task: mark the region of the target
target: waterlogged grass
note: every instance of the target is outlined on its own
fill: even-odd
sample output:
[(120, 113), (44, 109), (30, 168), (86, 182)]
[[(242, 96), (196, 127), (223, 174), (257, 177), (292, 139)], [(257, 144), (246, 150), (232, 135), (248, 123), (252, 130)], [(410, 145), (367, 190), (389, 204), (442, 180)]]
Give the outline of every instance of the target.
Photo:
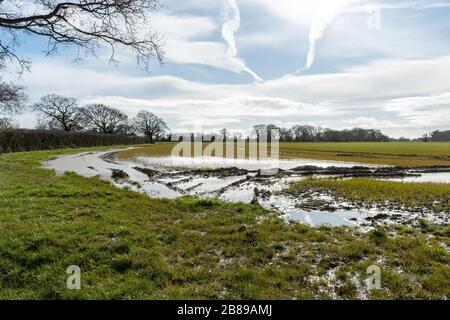
[[(283, 159), (292, 159), (301, 158), (323, 160), (345, 161), (372, 164), (392, 165), (409, 167), (414, 166), (450, 165), (450, 143), (444, 142), (440, 143), (410, 142), (365, 142), (335, 143), (302, 143), (293, 142), (289, 143), (280, 143), (279, 147), (280, 151), (280, 157)], [(137, 150), (126, 151), (119, 154), (120, 157), (127, 158), (131, 158), (139, 156), (169, 156), (176, 143), (162, 143)], [(248, 143), (245, 147), (245, 153), (248, 158), (249, 152)], [(203, 143), (203, 150), (207, 147), (208, 143)], [(237, 150), (237, 146), (234, 146), (234, 150)]]
[(295, 183), (286, 191), (291, 192), (298, 190), (312, 189), (332, 193), (338, 197), (343, 197), (357, 203), (371, 205), (388, 202), (394, 204), (411, 208), (422, 207), (424, 206), (439, 211), (448, 212), (450, 215), (450, 184), (446, 183), (409, 183), (377, 180), (366, 178), (357, 178), (344, 180), (340, 179), (321, 179), (310, 178)]
[[(450, 228), (423, 224), (419, 230), (400, 226), (376, 230), (365, 234), (353, 229), (324, 227), (316, 229), (300, 224), (288, 224), (257, 206), (187, 198), (175, 200), (156, 200), (135, 192), (119, 189), (97, 178), (86, 179), (71, 173), (60, 177), (55, 176), (52, 171), (41, 168), (40, 163), (58, 154), (73, 153), (77, 150), (64, 150), (0, 155), (0, 298), (5, 299), (133, 299), (205, 298), (210, 299), (329, 299), (383, 298), (394, 299), (419, 298), (443, 299), (450, 297), (450, 256), (448, 250), (450, 243)], [(382, 290), (368, 291), (363, 281), (367, 276), (366, 269), (374, 263), (381, 268)], [(79, 265), (82, 273), (82, 290), (70, 290), (66, 288), (68, 265)]]

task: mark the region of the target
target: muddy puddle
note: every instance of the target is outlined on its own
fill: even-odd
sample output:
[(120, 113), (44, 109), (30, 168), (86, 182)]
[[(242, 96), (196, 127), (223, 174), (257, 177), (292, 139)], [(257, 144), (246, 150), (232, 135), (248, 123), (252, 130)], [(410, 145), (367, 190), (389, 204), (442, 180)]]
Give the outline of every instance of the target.
[(264, 161), (239, 159), (164, 157), (142, 157), (126, 160), (118, 160), (112, 152), (96, 152), (63, 156), (45, 163), (46, 167), (54, 169), (58, 175), (69, 171), (88, 177), (99, 176), (103, 179), (111, 181), (119, 187), (128, 188), (145, 193), (152, 197), (173, 198), (187, 195), (203, 198), (217, 198), (223, 201), (253, 203), (278, 212), (287, 221), (294, 220), (314, 226), (326, 225), (337, 226), (351, 226), (365, 228), (394, 223), (415, 224), (421, 219), (440, 224), (449, 223), (448, 213), (437, 213), (422, 207), (414, 211), (389, 206), (365, 208), (336, 199), (329, 195), (311, 192), (301, 192), (295, 195), (281, 192), (293, 182), (310, 177), (367, 177), (400, 181), (439, 182), (450, 183), (450, 168), (414, 168), (408, 169), (384, 166), (357, 166), (353, 163), (302, 159), (296, 160)]

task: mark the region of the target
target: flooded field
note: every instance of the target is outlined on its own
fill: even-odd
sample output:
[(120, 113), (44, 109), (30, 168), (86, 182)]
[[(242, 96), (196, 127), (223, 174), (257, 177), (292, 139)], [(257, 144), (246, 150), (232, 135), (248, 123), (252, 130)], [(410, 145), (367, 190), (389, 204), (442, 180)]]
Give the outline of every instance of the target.
[(336, 199), (325, 193), (301, 192), (294, 195), (283, 192), (291, 183), (310, 177), (342, 177), (343, 179), (355, 177), (369, 177), (375, 179), (386, 179), (397, 181), (450, 183), (450, 169), (434, 167), (410, 168), (406, 169), (398, 167), (357, 165), (357, 163), (303, 159), (270, 161), (216, 158), (154, 157), (138, 157), (126, 160), (116, 158), (113, 152), (97, 152), (63, 156), (46, 163), (45, 166), (54, 169), (59, 175), (70, 170), (87, 177), (99, 176), (103, 179), (113, 181), (117, 186), (143, 192), (152, 197), (173, 198), (188, 195), (203, 198), (217, 198), (223, 201), (251, 203), (276, 211), (287, 221), (294, 220), (314, 226), (326, 224), (334, 226), (355, 226), (366, 228), (392, 223), (413, 224), (422, 219), (440, 224), (449, 223), (448, 213), (435, 212), (421, 208), (413, 210), (385, 205), (366, 207)]

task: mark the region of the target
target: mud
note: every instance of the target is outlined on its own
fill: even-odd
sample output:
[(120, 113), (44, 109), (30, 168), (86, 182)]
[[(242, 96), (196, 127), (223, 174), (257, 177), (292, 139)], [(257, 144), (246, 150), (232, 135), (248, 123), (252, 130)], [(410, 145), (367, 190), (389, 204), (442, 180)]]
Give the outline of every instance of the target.
[(450, 173), (450, 166), (419, 167), (406, 168), (400, 167), (368, 167), (364, 166), (342, 167), (336, 167), (332, 166), (330, 167), (304, 166), (292, 168), (292, 171), (305, 175), (315, 175), (319, 174), (324, 175), (334, 175), (344, 177), (360, 177), (383, 178), (415, 177), (420, 177), (425, 173)]
[[(350, 202), (346, 199), (337, 197), (334, 193), (311, 189), (313, 190), (289, 192), (284, 191), (277, 194), (278, 200), (271, 202), (269, 207), (285, 212), (285, 218), (292, 220), (299, 220), (314, 225), (325, 219), (330, 220), (334, 220), (334, 224), (358, 226), (362, 228), (371, 228), (391, 224), (400, 224), (414, 226), (418, 226), (421, 220), (425, 220), (431, 223), (443, 225), (450, 223), (449, 213), (438, 210), (431, 204), (406, 208), (402, 205), (395, 203), (379, 203), (371, 205), (355, 202)], [(323, 216), (327, 213), (327, 217)]]

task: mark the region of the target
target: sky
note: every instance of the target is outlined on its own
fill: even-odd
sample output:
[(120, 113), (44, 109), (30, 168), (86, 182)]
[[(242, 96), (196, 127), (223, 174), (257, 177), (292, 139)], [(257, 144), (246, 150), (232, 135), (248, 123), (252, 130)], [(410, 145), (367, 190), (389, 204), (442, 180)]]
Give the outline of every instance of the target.
[[(392, 137), (416, 137), (435, 130), (450, 129), (450, 0), (396, 1), (356, 0), (161, 0), (163, 8), (151, 18), (151, 28), (164, 36), (165, 61), (162, 66), (155, 61), (149, 73), (139, 69), (132, 54), (126, 51), (117, 52), (118, 64), (108, 63), (110, 52), (105, 48), (100, 48), (96, 57), (86, 57), (75, 63), (75, 48), (62, 48), (58, 54), (46, 58), (42, 53), (47, 43), (42, 39), (25, 37), (19, 50), (20, 54), (31, 58), (33, 62), (30, 72), (24, 73), (20, 78), (11, 70), (7, 76), (25, 86), (30, 105), (48, 92), (76, 97), (81, 105), (92, 103), (103, 103), (121, 110), (132, 116), (142, 109), (148, 110), (163, 118), (174, 132), (197, 128), (211, 133), (225, 127), (234, 130), (247, 130), (258, 123), (272, 123), (286, 128), (300, 123), (339, 129), (359, 127), (380, 129)], [(17, 118), (22, 127), (34, 127), (36, 115), (27, 112)]]

